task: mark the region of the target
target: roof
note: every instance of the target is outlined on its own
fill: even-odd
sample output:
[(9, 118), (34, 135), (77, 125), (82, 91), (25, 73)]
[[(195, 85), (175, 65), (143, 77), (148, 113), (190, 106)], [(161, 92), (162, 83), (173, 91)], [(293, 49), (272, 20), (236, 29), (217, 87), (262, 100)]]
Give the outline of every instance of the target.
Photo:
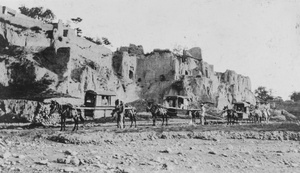
[(165, 100), (167, 98), (178, 98), (189, 99), (191, 98), (187, 96), (173, 95), (168, 95), (164, 96)]
[(86, 90), (86, 93), (90, 93), (94, 95), (110, 96), (116, 96), (116, 94), (114, 92), (110, 91), (102, 91), (96, 92), (92, 90), (88, 90), (87, 92)]
[(237, 102), (233, 104), (236, 104), (234, 105), (239, 104), (243, 104), (245, 106), (250, 106), (250, 103), (246, 102)]

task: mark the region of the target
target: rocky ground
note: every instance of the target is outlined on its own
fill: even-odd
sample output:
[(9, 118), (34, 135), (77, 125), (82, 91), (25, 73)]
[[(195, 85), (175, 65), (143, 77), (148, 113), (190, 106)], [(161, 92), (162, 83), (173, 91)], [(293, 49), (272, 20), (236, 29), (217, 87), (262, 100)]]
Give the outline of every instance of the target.
[(166, 127), (157, 126), (152, 128), (150, 121), (139, 121), (137, 128), (116, 129), (115, 123), (88, 123), (76, 133), (71, 133), (72, 125), (69, 125), (66, 132), (60, 132), (58, 127), (29, 129), (21, 124), (0, 124), (0, 172), (99, 172), (220, 172), (298, 172), (300, 168), (300, 126), (294, 123), (248, 124), (228, 126), (224, 125), (188, 125), (186, 120), (172, 120), (170, 126)]

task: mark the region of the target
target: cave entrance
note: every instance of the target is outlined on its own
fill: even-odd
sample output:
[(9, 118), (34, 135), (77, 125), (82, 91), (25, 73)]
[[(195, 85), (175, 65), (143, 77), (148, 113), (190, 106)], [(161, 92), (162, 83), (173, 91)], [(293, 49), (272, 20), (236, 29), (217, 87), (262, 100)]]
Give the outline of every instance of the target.
[(131, 70), (129, 70), (129, 78), (132, 79), (133, 79), (133, 71)]

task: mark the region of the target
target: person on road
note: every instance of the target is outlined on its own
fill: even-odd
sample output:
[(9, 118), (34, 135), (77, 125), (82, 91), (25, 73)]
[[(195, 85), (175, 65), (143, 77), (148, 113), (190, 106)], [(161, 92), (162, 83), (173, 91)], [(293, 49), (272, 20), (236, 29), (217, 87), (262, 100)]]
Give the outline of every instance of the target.
[(205, 112), (206, 110), (203, 103), (201, 103), (200, 106), (201, 107), (200, 110), (201, 108), (200, 121), (201, 125), (204, 125), (205, 117)]

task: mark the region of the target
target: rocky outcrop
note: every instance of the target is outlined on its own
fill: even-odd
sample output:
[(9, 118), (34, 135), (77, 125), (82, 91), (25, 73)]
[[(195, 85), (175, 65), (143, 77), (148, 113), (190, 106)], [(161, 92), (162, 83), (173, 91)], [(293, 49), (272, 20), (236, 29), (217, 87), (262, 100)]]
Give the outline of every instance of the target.
[[(1, 72), (2, 72), (0, 84), (1, 92), (1, 98), (15, 98), (41, 100), (45, 98), (52, 97), (55, 92), (68, 96), (83, 98), (86, 90), (102, 91), (105, 90), (116, 90), (121, 87), (118, 83), (117, 79), (113, 72), (112, 65), (112, 52), (108, 49), (102, 46), (98, 46), (91, 42), (82, 38), (76, 36), (71, 31), (65, 36), (65, 31), (70, 31), (70, 27), (66, 30), (62, 25), (61, 22), (51, 27), (46, 24), (36, 31), (32, 29), (35, 25), (30, 26), (26, 21), (19, 17), (0, 14), (1, 23), (0, 32), (0, 37), (4, 42), (0, 48), (0, 52), (1, 56), (0, 60)], [(47, 93), (52, 93), (48, 97)], [(39, 20), (35, 23), (39, 24)]]
[(54, 114), (50, 116), (49, 113), (50, 109), (49, 104), (45, 104), (37, 101), (23, 100), (9, 99), (5, 99), (7, 100), (0, 100), (0, 122), (28, 122), (26, 123), (33, 122), (47, 124), (53, 124), (57, 123), (59, 118), (57, 116), (59, 115), (55, 114)]
[(38, 103), (23, 100), (47, 101), (54, 98), (64, 97), (60, 102), (71, 102), (77, 105), (82, 105), (85, 91), (92, 90), (96, 92), (109, 91), (116, 93), (117, 97), (126, 102), (131, 102), (135, 100), (152, 98), (161, 103), (164, 95), (182, 95), (189, 96), (196, 103), (206, 101), (214, 102), (219, 109), (236, 101), (247, 101), (254, 104), (256, 99), (251, 91), (251, 83), (249, 77), (245, 77), (229, 70), (223, 73), (214, 72), (214, 66), (203, 61), (201, 49), (197, 47), (184, 51), (183, 55), (178, 55), (168, 50), (157, 49), (150, 53), (144, 54), (143, 47), (131, 44), (127, 47), (122, 47), (114, 52), (103, 46), (97, 45), (83, 38), (76, 36), (74, 30), (66, 26), (60, 21), (56, 24), (45, 24), (18, 14), (11, 15), (3, 14), (0, 9), (0, 70), (1, 74), (0, 79), (0, 99), (14, 99), (23, 101), (11, 101), (5, 105), (11, 104), (15, 106), (27, 104), (32, 106), (23, 106), (21, 111), (13, 113), (19, 116), (25, 116), (26, 121), (33, 121)]
[(140, 98), (151, 98), (156, 100), (161, 103), (164, 95), (180, 95), (189, 96), (195, 103), (200, 102), (213, 102), (220, 109), (227, 105), (230, 105), (234, 102), (246, 101), (252, 104), (257, 103), (254, 95), (251, 91), (251, 82), (249, 77), (242, 76), (233, 71), (229, 70), (223, 73), (215, 73), (213, 66), (203, 61), (200, 48), (193, 48), (185, 52), (183, 56), (176, 55), (168, 50), (161, 51), (157, 50), (139, 59), (138, 60), (137, 76), (138, 80), (137, 82), (141, 88)]

